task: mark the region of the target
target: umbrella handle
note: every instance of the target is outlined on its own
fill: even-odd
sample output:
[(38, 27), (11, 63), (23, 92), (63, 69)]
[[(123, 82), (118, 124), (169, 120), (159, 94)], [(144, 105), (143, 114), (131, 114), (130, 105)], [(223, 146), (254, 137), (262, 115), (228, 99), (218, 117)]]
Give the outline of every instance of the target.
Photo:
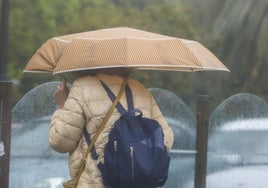
[(63, 85), (66, 85), (67, 81), (67, 80), (66, 76), (63, 76), (62, 81)]

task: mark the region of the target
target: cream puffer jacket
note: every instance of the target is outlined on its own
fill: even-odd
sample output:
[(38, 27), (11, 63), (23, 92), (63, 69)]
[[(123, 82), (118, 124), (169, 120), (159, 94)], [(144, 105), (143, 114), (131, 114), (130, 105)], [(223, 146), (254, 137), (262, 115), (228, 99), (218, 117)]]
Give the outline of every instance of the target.
[[(93, 137), (107, 112), (112, 104), (106, 92), (102, 86), (99, 80), (101, 80), (106, 83), (111, 90), (117, 95), (123, 80), (121, 77), (99, 74), (95, 77), (87, 76), (77, 79), (73, 84), (68, 97), (63, 108), (56, 110), (52, 116), (50, 128), (49, 141), (52, 148), (59, 152), (64, 153), (69, 152), (69, 162), (70, 174), (72, 178), (74, 177), (80, 167), (83, 155), (86, 151), (88, 146), (85, 140), (82, 132), (85, 125), (88, 132)], [(168, 150), (171, 149), (174, 140), (172, 131), (163, 117), (150, 92), (142, 85), (138, 82), (132, 79), (128, 79), (128, 84), (131, 89), (133, 95), (134, 107), (140, 109), (145, 117), (156, 119), (162, 126), (165, 139), (165, 143)], [(120, 115), (116, 108), (113, 114), (110, 118), (101, 134), (99, 136), (95, 144), (95, 147), (98, 154), (98, 160), (93, 160), (90, 155), (87, 159), (85, 169), (80, 178), (78, 184), (78, 188), (103, 188), (105, 187), (102, 182), (101, 174), (97, 166), (100, 161), (103, 162), (104, 156), (104, 147), (108, 140), (108, 135), (114, 122), (120, 117)], [(127, 104), (125, 95), (123, 94), (119, 102), (126, 108)]]

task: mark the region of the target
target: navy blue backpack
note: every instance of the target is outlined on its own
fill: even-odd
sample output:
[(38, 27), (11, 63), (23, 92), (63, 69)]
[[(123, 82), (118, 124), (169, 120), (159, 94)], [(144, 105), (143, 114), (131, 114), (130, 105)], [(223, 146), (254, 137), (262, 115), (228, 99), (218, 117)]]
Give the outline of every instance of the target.
[[(100, 163), (98, 166), (101, 172), (104, 183), (107, 188), (154, 188), (163, 186), (168, 178), (168, 173), (170, 158), (165, 147), (162, 129), (158, 122), (152, 119), (146, 118), (142, 116), (142, 112), (138, 109), (134, 109), (132, 94), (128, 85), (126, 85), (126, 94), (128, 106), (128, 110), (126, 110), (119, 102), (116, 107), (122, 116), (116, 121), (109, 135), (109, 139), (104, 149), (104, 163)], [(115, 100), (115, 96), (109, 88), (102, 82), (103, 86), (105, 89), (112, 102)]]

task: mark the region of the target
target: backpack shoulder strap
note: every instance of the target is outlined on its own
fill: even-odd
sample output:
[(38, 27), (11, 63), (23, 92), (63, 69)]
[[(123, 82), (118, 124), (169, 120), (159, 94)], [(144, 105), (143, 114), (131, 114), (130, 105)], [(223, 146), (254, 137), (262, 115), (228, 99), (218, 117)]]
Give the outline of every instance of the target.
[[(88, 148), (85, 154), (82, 159), (82, 163), (79, 169), (72, 182), (73, 182), (74, 185), (77, 185), (78, 182), (83, 171), (84, 171), (86, 163), (86, 158), (87, 160), (88, 155), (94, 147), (94, 143), (95, 143), (98, 137), (104, 128), (109, 119), (112, 114), (115, 107), (119, 101), (122, 95), (127, 83), (127, 78), (124, 78), (124, 79), (118, 94), (113, 102), (112, 106), (110, 108), (104, 118), (99, 127), (92, 140), (89, 139), (87, 133), (86, 129), (85, 128), (83, 132), (85, 135), (86, 140), (89, 144)], [(92, 153), (92, 155), (97, 154), (95, 148)], [(98, 156), (92, 156), (93, 159)]]
[(126, 85), (125, 92), (126, 90), (126, 96), (128, 105), (128, 109), (129, 111), (134, 109), (133, 98), (133, 96), (130, 88), (129, 85)]
[[(128, 107), (128, 111), (132, 110), (134, 109), (132, 93), (128, 85), (128, 83), (125, 88), (127, 101)], [(115, 96), (114, 94), (108, 86), (102, 81), (101, 82), (109, 97), (112, 102), (115, 100)], [(122, 105), (119, 101), (116, 107), (118, 111), (119, 111), (121, 115), (126, 113), (127, 111)]]

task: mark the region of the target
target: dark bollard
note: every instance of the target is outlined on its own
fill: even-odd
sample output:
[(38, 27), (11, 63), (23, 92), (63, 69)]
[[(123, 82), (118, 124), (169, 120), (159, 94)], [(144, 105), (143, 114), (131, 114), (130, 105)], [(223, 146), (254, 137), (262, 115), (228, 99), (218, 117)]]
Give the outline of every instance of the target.
[(196, 114), (197, 118), (196, 141), (196, 148), (197, 152), (196, 159), (195, 180), (195, 184), (194, 188), (205, 188), (206, 186), (206, 179), (207, 159), (207, 153), (208, 133), (208, 129), (209, 109), (209, 103), (210, 97), (206, 95), (202, 95), (198, 96), (197, 106), (197, 110)]
[(0, 187), (3, 188), (8, 188), (9, 186), (9, 174), (10, 154), (10, 145), (11, 125), (11, 100), (12, 82), (4, 81), (0, 81), (0, 145)]

